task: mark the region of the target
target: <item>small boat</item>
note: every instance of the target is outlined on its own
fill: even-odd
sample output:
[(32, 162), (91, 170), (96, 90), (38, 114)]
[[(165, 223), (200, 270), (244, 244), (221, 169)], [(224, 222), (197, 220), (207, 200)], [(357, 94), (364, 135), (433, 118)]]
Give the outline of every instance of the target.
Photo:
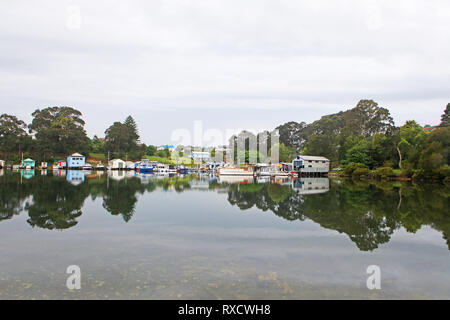
[(185, 166), (179, 166), (177, 169), (177, 173), (182, 174), (187, 174), (189, 173), (189, 169), (184, 167)]
[(169, 169), (166, 165), (162, 164), (158, 164), (156, 168), (156, 171), (159, 173), (169, 173)]
[(178, 173), (177, 172), (177, 170), (174, 165), (170, 164), (168, 166), (168, 172), (172, 174)]
[(97, 170), (101, 171), (105, 170), (105, 168), (102, 164), (98, 164), (95, 168), (95, 170)]
[(93, 167), (90, 163), (86, 163), (82, 168), (84, 170), (92, 170), (93, 168)]
[(136, 170), (141, 173), (152, 173), (154, 172), (154, 168), (152, 164), (145, 161), (142, 161), (137, 165)]

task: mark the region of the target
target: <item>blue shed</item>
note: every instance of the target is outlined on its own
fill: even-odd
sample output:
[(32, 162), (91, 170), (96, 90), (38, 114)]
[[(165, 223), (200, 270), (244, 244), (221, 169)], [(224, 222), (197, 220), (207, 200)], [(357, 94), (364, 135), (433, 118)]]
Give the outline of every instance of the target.
[(81, 169), (85, 164), (85, 157), (82, 155), (78, 153), (75, 153), (67, 157), (67, 167), (70, 168), (79, 168)]

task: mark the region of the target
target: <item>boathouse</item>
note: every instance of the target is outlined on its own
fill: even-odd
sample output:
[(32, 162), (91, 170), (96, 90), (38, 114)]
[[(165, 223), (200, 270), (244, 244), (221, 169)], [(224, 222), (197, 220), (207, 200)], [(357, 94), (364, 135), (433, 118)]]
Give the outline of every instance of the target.
[(61, 161), (56, 161), (54, 165), (54, 169), (65, 169), (67, 166), (67, 162), (63, 160), (59, 160)]
[(24, 160), (23, 160), (21, 164), (21, 167), (24, 168), (31, 167), (29, 168), (34, 168), (35, 166), (35, 161), (32, 159), (28, 158)]
[(293, 161), (292, 166), (293, 166), (293, 170), (302, 174), (324, 174), (329, 172), (330, 164), (330, 160), (324, 157), (316, 156), (297, 156), (297, 158)]
[(126, 167), (126, 162), (120, 159), (114, 159), (109, 161), (108, 166), (110, 170), (124, 170)]
[(82, 155), (78, 153), (75, 153), (67, 157), (67, 167), (71, 169), (82, 169), (85, 164), (85, 157)]

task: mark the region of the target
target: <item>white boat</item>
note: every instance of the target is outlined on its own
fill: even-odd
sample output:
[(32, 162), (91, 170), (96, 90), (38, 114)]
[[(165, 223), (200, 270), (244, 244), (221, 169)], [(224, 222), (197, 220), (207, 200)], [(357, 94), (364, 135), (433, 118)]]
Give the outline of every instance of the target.
[(96, 170), (105, 170), (105, 168), (102, 164), (98, 164), (96, 167)]
[(167, 166), (163, 164), (158, 164), (156, 167), (156, 171), (159, 173), (169, 173), (169, 169), (168, 166)]
[(93, 168), (93, 167), (90, 163), (86, 163), (83, 167), (82, 169), (85, 170), (92, 170)]
[(218, 174), (221, 175), (240, 176), (253, 176), (254, 174), (253, 168), (249, 167), (238, 167), (234, 168), (221, 168), (218, 170)]

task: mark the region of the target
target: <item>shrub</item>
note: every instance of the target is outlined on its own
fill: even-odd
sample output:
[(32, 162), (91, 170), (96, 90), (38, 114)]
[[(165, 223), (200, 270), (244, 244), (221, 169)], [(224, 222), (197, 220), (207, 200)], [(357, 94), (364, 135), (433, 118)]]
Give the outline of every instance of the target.
[(445, 181), (445, 179), (449, 178), (450, 180), (450, 166), (446, 164), (447, 165), (442, 166), (438, 171), (439, 177), (440, 179)]
[(352, 176), (354, 171), (357, 169), (361, 168), (365, 168), (368, 169), (366, 165), (360, 163), (356, 163), (352, 162), (347, 165), (344, 170), (344, 174), (348, 176)]
[(373, 173), (374, 178), (379, 179), (387, 179), (395, 176), (395, 174), (392, 168), (388, 167), (379, 167), (381, 168), (377, 168)]
[(367, 168), (358, 168), (353, 171), (352, 177), (358, 179), (368, 177), (370, 174), (370, 170)]

